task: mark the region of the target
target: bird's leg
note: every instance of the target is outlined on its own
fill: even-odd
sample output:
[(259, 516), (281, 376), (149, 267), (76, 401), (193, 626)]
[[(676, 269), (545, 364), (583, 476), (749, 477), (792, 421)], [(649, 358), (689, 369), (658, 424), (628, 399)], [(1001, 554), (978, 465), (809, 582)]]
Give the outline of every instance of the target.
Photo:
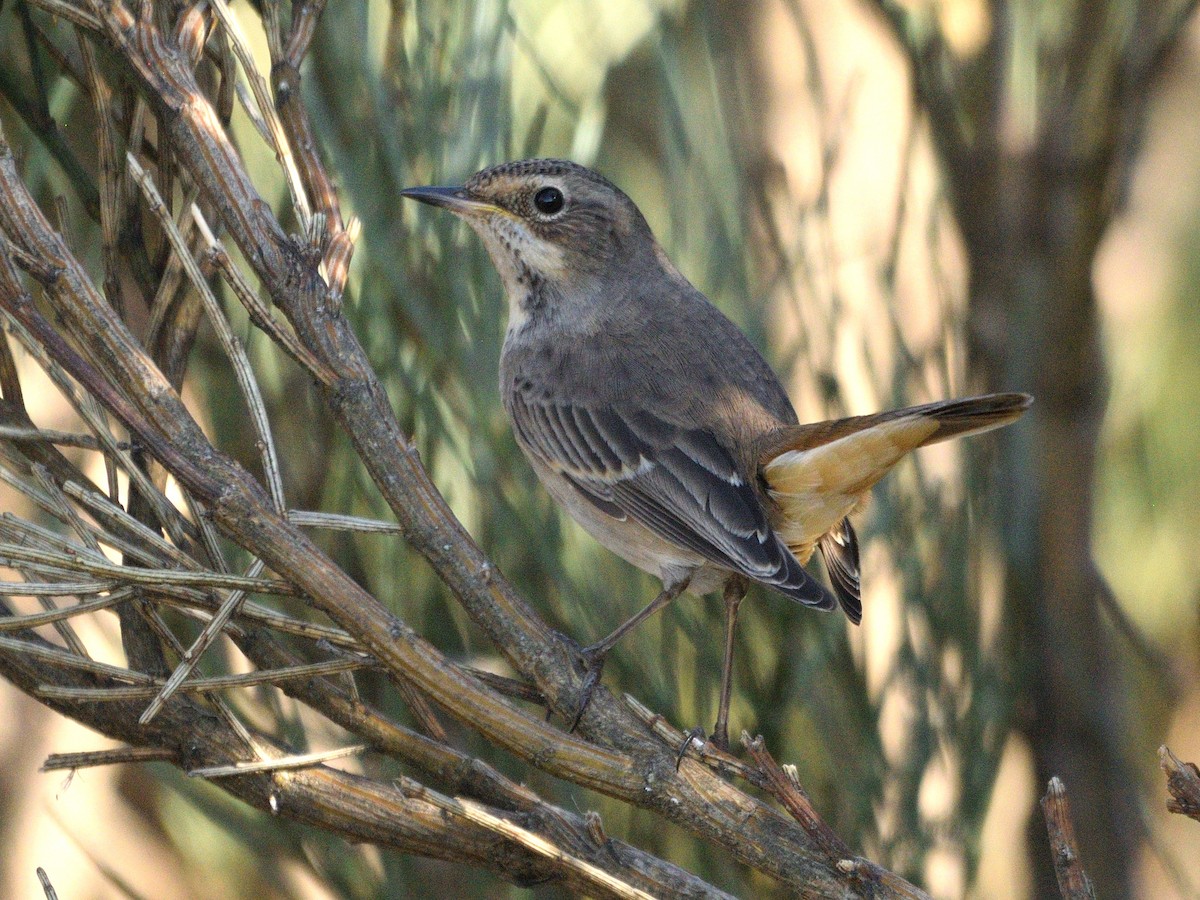
[(690, 574), (677, 582), (664, 588), (646, 607), (619, 626), (605, 638), (583, 650), (585, 658), (601, 660), (624, 635), (679, 596), (687, 587), (691, 579)]
[(728, 719), (731, 696), (735, 625), (740, 605), (746, 594), (748, 587), (746, 580), (740, 576), (734, 575), (726, 583), (723, 594), (726, 610), (726, 626), (720, 702), (717, 719), (711, 739), (718, 748), (727, 752), (729, 747), (728, 734)]
[(582, 687), (580, 703), (569, 730), (574, 731), (590, 701), (601, 674), (608, 653), (621, 638), (639, 624), (678, 597), (687, 587), (691, 579), (690, 573), (683, 578), (664, 588), (645, 608), (620, 625), (604, 639), (583, 649), (582, 654), (586, 670), (586, 676)]

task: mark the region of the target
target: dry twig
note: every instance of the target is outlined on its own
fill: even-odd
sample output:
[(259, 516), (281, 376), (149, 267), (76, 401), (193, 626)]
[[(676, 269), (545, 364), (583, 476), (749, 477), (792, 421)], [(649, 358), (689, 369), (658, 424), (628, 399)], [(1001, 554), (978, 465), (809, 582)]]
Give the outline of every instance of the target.
[(1065, 788), (1061, 780), (1055, 777), (1049, 780), (1046, 794), (1042, 797), (1041, 804), (1046, 822), (1055, 871), (1063, 900), (1095, 900), (1095, 891), (1083, 868), (1079, 855), (1076, 835)]
[(1171, 812), (1181, 814), (1200, 821), (1200, 770), (1195, 763), (1180, 761), (1165, 745), (1159, 748), (1160, 765), (1167, 777), (1167, 788), (1172, 797), (1167, 802), (1167, 809)]

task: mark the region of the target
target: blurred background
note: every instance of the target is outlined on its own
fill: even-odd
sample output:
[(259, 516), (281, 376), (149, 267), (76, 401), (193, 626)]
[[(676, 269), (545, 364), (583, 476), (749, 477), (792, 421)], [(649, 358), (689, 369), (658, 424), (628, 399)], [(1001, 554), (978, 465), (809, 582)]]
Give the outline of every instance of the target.
[[(631, 195), (682, 272), (752, 336), (788, 383), (802, 421), (859, 413), (999, 387), (1034, 391), (1060, 378), (1107, 402), (1098, 433), (1071, 431), (1074, 451), (1039, 459), (1061, 410), (1054, 400), (1006, 432), (924, 451), (882, 484), (860, 522), (865, 617), (860, 629), (759, 591), (743, 606), (731, 728), (763, 734), (778, 760), (794, 764), (816, 807), (852, 847), (946, 898), (1053, 896), (1049, 855), (1038, 803), (1048, 774), (1062, 774), (1080, 822), (1083, 861), (1105, 896), (1200, 897), (1200, 826), (1167, 813), (1156, 749), (1165, 742), (1183, 759), (1200, 760), (1200, 423), (1200, 264), (1200, 22), (1179, 31), (1134, 119), (1134, 138), (1106, 172), (1107, 201), (1080, 228), (1096, 237), (1080, 264), (1094, 289), (1094, 322), (1073, 319), (1075, 304), (1012, 252), (982, 253), (1033, 298), (1020, 314), (992, 316), (980, 295), (980, 222), (1006, 222), (1005, 203), (1043, 189), (1016, 179), (1009, 194), (971, 202), (947, 169), (935, 128), (915, 103), (909, 63), (877, 5), (858, 1), (478, 0), (330, 3), (309, 56), (303, 88), (345, 208), (364, 223), (346, 301), (360, 336), (439, 486), (482, 547), (555, 627), (586, 643), (603, 635), (652, 596), (658, 585), (597, 545), (555, 509), (512, 442), (495, 383), (507, 304), (478, 240), (450, 217), (397, 202), (403, 186), (454, 183), (501, 159), (564, 155), (601, 171)], [(39, 897), (34, 867), (46, 867), (61, 897), (552, 897), (552, 888), (515, 888), (476, 873), (345, 844), (294, 824), (271, 821), (162, 765), (37, 774), (45, 755), (106, 745), (3, 683), (0, 687), (0, 895)], [(959, 61), (964, 110), (1001, 80), (1000, 121), (986, 123), (1013, 159), (1046, 132), (1046, 97), (1070, 89), (1105, 100), (1106, 70), (1072, 57), (1138, 39), (1135, 3), (1088, 4), (945, 0), (900, 4)], [(99, 231), (61, 153), (34, 134), (49, 115), (74, 153), (89, 160), (89, 101), (66, 79), (48, 83), (44, 109), (36, 101), (45, 18), (12, 1), (0, 7), (0, 120), (45, 208), (64, 197), (73, 246), (98, 265)], [(387, 518), (386, 508), (299, 373), (230, 305), (268, 396), (292, 506)], [(604, 677), (684, 728), (712, 722), (719, 692), (721, 602), (687, 597), (621, 642)], [(346, 568), (445, 652), (503, 672), (502, 662), (420, 560), (395, 537), (334, 535), (323, 539)], [(568, 808), (600, 810), (607, 829), (741, 896), (772, 896), (772, 886), (659, 819), (524, 769), (460, 732), (458, 740)], [(229, 373), (210, 333), (201, 332), (185, 395), (210, 433), (243, 459), (255, 456)], [(273, 156), (238, 109), (234, 123), (252, 175), (278, 210), (288, 205)], [(69, 408), (24, 356), (29, 411), (43, 427), (72, 429)], [(1112, 593), (1079, 606), (1056, 590), (1055, 567), (1089, 569), (1092, 558)], [(1045, 506), (1074, 514), (1085, 540), (1057, 542)], [(1116, 103), (1090, 106), (1092, 122), (1126, 129), (1129, 113)], [(114, 621), (97, 618), (84, 638), (119, 648)], [(258, 16), (241, 2), (234, 7), (266, 60)], [(1101, 710), (1104, 725), (1074, 727), (1074, 707)], [(363, 693), (390, 708), (387, 688), (363, 677)], [(1088, 215), (1065, 202), (1046, 206), (1049, 218)], [(3, 510), (32, 517), (19, 496), (4, 494)], [(1002, 65), (971, 67), (999, 44)], [(1078, 362), (1095, 324), (1099, 353)], [(1083, 477), (1083, 488), (1056, 478), (1063, 468)]]

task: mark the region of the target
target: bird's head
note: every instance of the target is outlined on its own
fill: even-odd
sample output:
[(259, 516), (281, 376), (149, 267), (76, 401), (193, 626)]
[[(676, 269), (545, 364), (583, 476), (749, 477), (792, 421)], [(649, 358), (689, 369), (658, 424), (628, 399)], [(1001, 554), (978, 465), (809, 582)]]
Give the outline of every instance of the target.
[(576, 298), (619, 293), (612, 281), (632, 272), (647, 272), (643, 259), (653, 267), (669, 266), (640, 211), (629, 197), (602, 176), (574, 163), (565, 160), (537, 159), (502, 164), (476, 173), (460, 187), (416, 187), (401, 191), (402, 196), (447, 209), (467, 222), (481, 237), (509, 295), (512, 318), (521, 320), (539, 309), (561, 310)]

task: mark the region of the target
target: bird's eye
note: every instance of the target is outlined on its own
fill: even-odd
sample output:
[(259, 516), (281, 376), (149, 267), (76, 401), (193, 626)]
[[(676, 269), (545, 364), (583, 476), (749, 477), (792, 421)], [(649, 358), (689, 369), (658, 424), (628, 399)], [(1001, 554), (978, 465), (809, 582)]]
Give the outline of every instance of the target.
[(533, 201), (536, 208), (541, 214), (551, 215), (560, 211), (564, 204), (564, 197), (562, 191), (555, 187), (544, 187), (535, 193)]

